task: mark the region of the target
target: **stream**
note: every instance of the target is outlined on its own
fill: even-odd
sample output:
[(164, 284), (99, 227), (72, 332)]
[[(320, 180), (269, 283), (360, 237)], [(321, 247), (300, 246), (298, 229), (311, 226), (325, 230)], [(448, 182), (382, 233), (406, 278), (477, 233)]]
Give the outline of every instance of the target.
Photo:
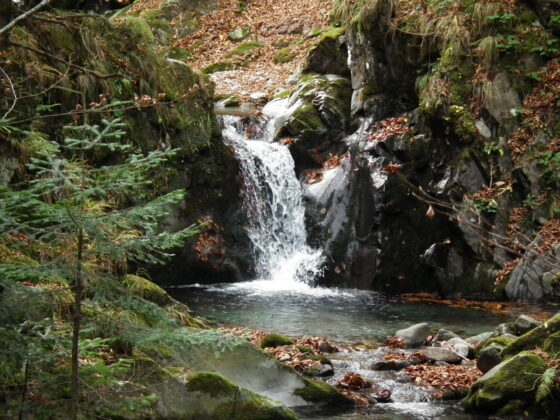
[(195, 315), (206, 319), (218, 326), (246, 327), (257, 330), (280, 333), (293, 337), (312, 336), (326, 337), (341, 347), (341, 351), (328, 356), (333, 361), (334, 375), (327, 379), (327, 383), (334, 384), (350, 372), (357, 373), (380, 388), (389, 389), (392, 393), (392, 401), (339, 412), (328, 411), (314, 406), (296, 408), (302, 419), (403, 419), (436, 418), (471, 419), (475, 417), (464, 414), (453, 402), (432, 402), (427, 391), (411, 383), (405, 372), (385, 371), (374, 371), (369, 368), (373, 360), (381, 360), (386, 349), (379, 346), (398, 329), (422, 322), (428, 322), (434, 330), (444, 328), (454, 331), (464, 337), (491, 330), (507, 319), (476, 310), (450, 308), (442, 305), (394, 302), (373, 291), (315, 287), (315, 280), (321, 273), (324, 258), (320, 249), (314, 249), (307, 244), (302, 187), (295, 174), (294, 163), (288, 148), (273, 141), (277, 120), (283, 116), (282, 103), (277, 102), (263, 113), (269, 117), (268, 123), (253, 126), (249, 119), (238, 116), (224, 116), (223, 141), (235, 151), (244, 179), (243, 206), (248, 221), (245, 228), (253, 246), (253, 255), (256, 272), (255, 280), (241, 283), (206, 285), (191, 284), (168, 289), (171, 295), (189, 306)]

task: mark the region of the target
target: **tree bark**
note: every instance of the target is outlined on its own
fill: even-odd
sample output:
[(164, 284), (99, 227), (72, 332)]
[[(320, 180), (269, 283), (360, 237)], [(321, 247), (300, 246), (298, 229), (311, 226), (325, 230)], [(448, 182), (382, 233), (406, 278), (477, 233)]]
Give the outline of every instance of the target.
[(72, 347), (71, 363), (72, 367), (72, 376), (71, 380), (72, 394), (71, 420), (76, 420), (77, 418), (79, 407), (79, 394), (80, 390), (79, 381), (79, 338), (81, 323), (81, 302), (83, 291), (82, 266), (83, 258), (83, 231), (80, 227), (78, 230), (78, 245), (76, 267), (76, 274), (74, 288), (74, 317), (73, 324)]

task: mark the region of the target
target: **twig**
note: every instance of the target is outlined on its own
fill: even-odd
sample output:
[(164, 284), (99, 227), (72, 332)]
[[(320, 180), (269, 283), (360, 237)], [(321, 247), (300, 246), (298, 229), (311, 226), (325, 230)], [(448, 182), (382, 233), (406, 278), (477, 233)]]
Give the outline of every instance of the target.
[(41, 54), (54, 60), (65, 64), (82, 71), (90, 74), (100, 79), (107, 79), (119, 77), (127, 77), (121, 73), (103, 74), (99, 73), (93, 70), (83, 67), (62, 59), (56, 56), (45, 51), (40, 50), (17, 42), (10, 41), (11, 45), (29, 50), (37, 54)]
[(17, 96), (14, 85), (13, 85), (12, 81), (9, 76), (2, 67), (0, 67), (0, 71), (3, 73), (10, 85), (13, 96), (14, 96), (14, 100), (11, 106), (8, 110), (3, 116), (2, 119), (6, 119), (7, 117), (13, 110), (14, 109), (18, 99)]
[(7, 24), (7, 25), (0, 29), (0, 36), (12, 29), (17, 23), (23, 20), (37, 12), (42, 8), (48, 5), (52, 0), (42, 0), (41, 2), (31, 9), (24, 13), (20, 15)]

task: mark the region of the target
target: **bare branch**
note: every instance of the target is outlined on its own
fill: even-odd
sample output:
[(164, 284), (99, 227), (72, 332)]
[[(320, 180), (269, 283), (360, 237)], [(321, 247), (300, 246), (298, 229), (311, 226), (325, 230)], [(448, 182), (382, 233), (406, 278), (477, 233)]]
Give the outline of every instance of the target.
[(3, 73), (7, 80), (10, 85), (14, 100), (11, 106), (3, 116), (2, 119), (6, 119), (8, 116), (13, 110), (14, 109), (18, 99), (17, 96), (14, 85), (13, 85), (12, 81), (9, 76), (4, 70), (1, 66), (0, 71)]
[(42, 0), (41, 2), (29, 10), (22, 14), (17, 17), (7, 24), (7, 25), (0, 29), (0, 36), (12, 29), (17, 23), (23, 20), (37, 12), (41, 9), (49, 4), (53, 0)]

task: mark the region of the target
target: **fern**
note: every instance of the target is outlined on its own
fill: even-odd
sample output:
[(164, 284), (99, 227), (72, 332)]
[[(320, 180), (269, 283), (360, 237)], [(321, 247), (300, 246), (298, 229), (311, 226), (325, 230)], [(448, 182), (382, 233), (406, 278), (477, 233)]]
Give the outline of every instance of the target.
[(546, 370), (543, 374), (540, 380), (536, 395), (536, 403), (542, 403), (549, 399), (554, 391), (556, 387), (556, 383), (560, 375), (555, 367), (551, 367)]

